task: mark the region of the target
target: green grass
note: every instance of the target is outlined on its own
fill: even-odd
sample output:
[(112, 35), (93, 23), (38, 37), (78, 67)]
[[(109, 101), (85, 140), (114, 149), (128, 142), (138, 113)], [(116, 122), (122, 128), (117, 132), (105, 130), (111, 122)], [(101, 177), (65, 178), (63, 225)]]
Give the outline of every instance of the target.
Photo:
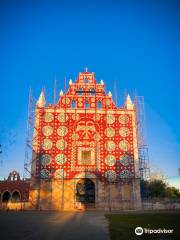
[[(109, 222), (109, 227), (111, 238), (113, 240), (137, 240), (135, 239), (143, 240), (147, 240), (151, 239), (156, 240), (176, 240), (180, 239), (180, 213), (126, 213), (122, 214), (109, 214), (105, 215)], [(137, 236), (134, 231), (136, 227), (148, 228), (153, 229), (160, 229), (158, 228), (165, 229), (174, 229), (174, 230), (173, 234), (142, 234), (141, 236)]]

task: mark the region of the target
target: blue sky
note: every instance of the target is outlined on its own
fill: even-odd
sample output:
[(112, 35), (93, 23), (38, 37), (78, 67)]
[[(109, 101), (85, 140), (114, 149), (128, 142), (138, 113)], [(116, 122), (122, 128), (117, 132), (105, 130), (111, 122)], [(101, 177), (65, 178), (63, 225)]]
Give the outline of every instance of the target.
[(46, 86), (48, 100), (52, 100), (54, 79), (56, 75), (58, 92), (64, 85), (64, 77), (74, 79), (76, 75), (88, 65), (89, 71), (95, 72), (97, 80), (103, 79), (106, 84), (106, 90), (115, 91), (112, 82), (116, 81), (118, 101), (119, 105), (123, 103), (125, 91), (133, 95), (135, 90), (145, 97), (147, 140), (149, 147), (150, 161), (161, 169), (169, 176), (176, 176), (180, 158), (180, 113), (179, 100), (180, 78), (180, 4), (176, 1), (125, 1), (126, 3), (119, 1), (50, 1), (0, 1), (0, 73), (1, 91), (0, 98), (1, 114), (0, 123), (1, 129), (6, 129), (13, 134), (6, 134), (6, 140), (1, 133), (2, 142), (7, 142), (8, 136), (15, 135), (15, 143), (8, 146), (7, 156), (1, 155), (4, 164), (0, 167), (0, 176), (6, 176), (9, 171), (15, 169), (23, 172), (27, 110), (28, 90), (31, 85), (35, 96), (39, 96), (42, 86)]

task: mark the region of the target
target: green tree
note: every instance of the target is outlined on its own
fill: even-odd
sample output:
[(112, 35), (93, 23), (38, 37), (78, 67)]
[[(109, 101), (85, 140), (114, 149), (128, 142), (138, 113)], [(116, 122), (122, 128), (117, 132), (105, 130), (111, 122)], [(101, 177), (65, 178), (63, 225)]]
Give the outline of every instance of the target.
[(167, 197), (172, 198), (177, 198), (175, 199), (180, 198), (180, 192), (177, 188), (173, 187), (167, 187), (166, 189), (166, 193)]
[(154, 198), (162, 198), (166, 196), (166, 184), (161, 180), (155, 180), (150, 182), (149, 181), (149, 185), (148, 187), (150, 194), (151, 197)]
[(148, 198), (146, 197), (155, 198), (162, 198), (166, 197), (175, 199), (180, 198), (180, 192), (177, 188), (169, 186), (163, 180), (159, 180), (156, 179), (149, 181), (142, 181), (141, 184), (141, 192), (142, 198)]

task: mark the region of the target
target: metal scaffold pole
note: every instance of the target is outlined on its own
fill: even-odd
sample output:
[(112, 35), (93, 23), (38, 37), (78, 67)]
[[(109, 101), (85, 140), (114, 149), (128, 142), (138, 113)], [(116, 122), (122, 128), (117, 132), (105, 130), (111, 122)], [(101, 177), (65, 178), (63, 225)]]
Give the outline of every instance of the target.
[[(144, 97), (142, 96), (137, 96), (136, 94), (135, 99), (136, 116), (137, 126), (137, 130), (138, 148), (138, 152), (139, 164), (138, 168), (139, 172), (140, 183), (144, 183), (142, 182), (147, 181), (150, 179), (150, 166), (149, 161), (148, 146), (146, 143), (146, 131), (145, 124), (146, 126), (145, 119), (145, 114), (144, 101)], [(147, 190), (144, 194), (147, 200), (149, 197), (148, 198), (148, 193)]]
[(33, 160), (32, 158), (33, 144), (33, 140), (34, 124), (35, 108), (35, 104), (36, 100), (34, 99), (33, 98), (32, 91), (31, 87), (29, 91), (28, 104), (28, 109), (27, 122), (26, 131), (25, 148), (25, 152), (24, 169), (23, 178), (28, 179), (31, 177), (31, 165)]

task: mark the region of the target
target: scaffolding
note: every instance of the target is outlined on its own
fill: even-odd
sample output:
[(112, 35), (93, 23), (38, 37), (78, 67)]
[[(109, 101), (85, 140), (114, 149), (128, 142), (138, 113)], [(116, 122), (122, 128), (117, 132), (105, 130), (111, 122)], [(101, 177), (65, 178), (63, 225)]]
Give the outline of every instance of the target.
[(35, 117), (36, 112), (35, 111), (37, 101), (38, 100), (33, 97), (33, 95), (31, 87), (29, 91), (28, 102), (28, 107), (27, 120), (26, 131), (25, 148), (25, 152), (24, 167), (23, 178), (26, 179), (30, 179), (31, 177), (31, 168), (33, 160), (36, 160), (32, 158), (33, 146), (33, 137), (35, 125), (34, 121), (36, 116)]
[(137, 130), (138, 148), (139, 166), (139, 171), (140, 179), (143, 180), (149, 180), (150, 176), (149, 156), (148, 151), (148, 146), (146, 142), (146, 128), (145, 115), (144, 100), (144, 96), (135, 96), (135, 104), (136, 112)]
[(139, 166), (138, 166), (140, 182), (140, 188), (142, 203), (142, 208), (143, 208), (147, 205), (145, 204), (149, 204), (150, 200), (149, 194), (148, 190), (146, 186), (146, 181), (149, 181), (150, 177), (150, 166), (149, 161), (148, 146), (146, 142), (146, 129), (145, 114), (144, 101), (144, 97), (142, 96), (135, 96), (136, 117), (137, 122), (137, 126), (138, 132), (137, 130), (138, 142), (138, 150)]
[[(140, 96), (135, 96), (135, 105), (137, 126), (138, 150), (139, 162), (138, 171), (139, 175), (134, 177), (138, 177), (142, 180), (148, 180), (150, 172), (149, 165), (148, 148), (145, 142), (145, 124), (144, 101), (144, 97)], [(33, 162), (37, 160), (37, 155), (34, 159), (32, 155), (34, 141), (36, 136), (34, 135), (35, 125), (34, 121), (36, 118), (36, 105), (37, 101), (32, 95), (32, 91), (31, 88), (29, 92), (28, 109), (28, 114), (26, 134), (26, 146), (25, 150), (24, 173), (24, 178), (27, 179), (34, 177), (39, 181), (39, 186), (38, 188), (40, 197), (41, 174), (38, 171), (38, 175), (34, 176), (31, 170)], [(127, 200), (122, 199), (122, 186), (123, 182), (119, 181), (114, 181), (114, 184), (106, 180), (101, 182), (101, 190), (103, 193), (103, 199), (104, 203), (108, 202), (107, 205), (110, 211), (113, 206), (113, 203), (111, 199), (111, 185), (113, 184), (118, 187), (119, 191), (118, 201), (122, 202)], [(136, 196), (134, 186), (133, 177), (130, 176), (127, 180), (126, 178), (125, 181), (131, 188), (131, 193), (132, 191), (130, 202), (133, 204), (136, 199)], [(64, 194), (65, 182), (66, 178), (63, 170), (62, 186), (59, 186), (59, 188), (62, 192), (62, 196), (61, 209), (64, 210), (64, 200), (70, 201), (70, 199), (64, 199)], [(98, 145), (95, 140), (95, 172), (98, 173), (99, 152), (100, 150)], [(97, 95), (95, 95), (99, 93), (96, 88), (96, 83), (95, 86), (95, 91), (93, 92), (95, 96), (95, 107), (94, 111), (95, 119), (95, 127), (97, 124), (96, 119), (98, 114), (97, 113), (97, 105), (98, 107)], [(99, 200), (99, 184), (98, 180), (99, 174), (96, 174), (96, 188), (95, 190), (96, 196)], [(74, 199), (74, 204), (76, 201), (76, 184), (79, 178), (74, 177), (74, 188), (75, 192)], [(75, 126), (78, 120), (78, 115), (77, 104), (74, 109), (75, 119)], [(54, 112), (55, 114), (56, 98), (56, 81), (55, 79), (54, 96)], [(65, 120), (66, 118), (67, 109), (66, 104), (66, 91), (65, 93)], [(104, 116), (107, 120), (108, 111), (107, 107), (104, 108), (105, 112)], [(51, 200), (52, 198), (52, 187), (53, 189), (52, 180), (53, 176), (51, 179)], [(92, 93), (89, 91), (85, 91), (85, 99), (87, 94)], [(115, 100), (117, 103), (117, 96), (115, 93)], [(77, 147), (75, 142), (76, 155), (77, 153)], [(40, 209), (40, 201), (37, 208)], [(65, 92), (66, 90), (66, 79), (65, 81)], [(76, 165), (74, 168), (74, 172), (76, 172)], [(51, 169), (50, 172), (53, 173), (54, 169)], [(108, 139), (112, 141), (112, 136)], [(51, 156), (51, 160), (56, 158)], [(98, 207), (99, 202), (95, 202)], [(87, 112), (85, 108), (85, 117)], [(107, 96), (103, 99), (106, 101)], [(64, 155), (66, 150), (63, 150)], [(76, 105), (77, 103), (77, 96), (76, 98)], [(54, 140), (54, 136), (53, 134), (53, 142)]]

